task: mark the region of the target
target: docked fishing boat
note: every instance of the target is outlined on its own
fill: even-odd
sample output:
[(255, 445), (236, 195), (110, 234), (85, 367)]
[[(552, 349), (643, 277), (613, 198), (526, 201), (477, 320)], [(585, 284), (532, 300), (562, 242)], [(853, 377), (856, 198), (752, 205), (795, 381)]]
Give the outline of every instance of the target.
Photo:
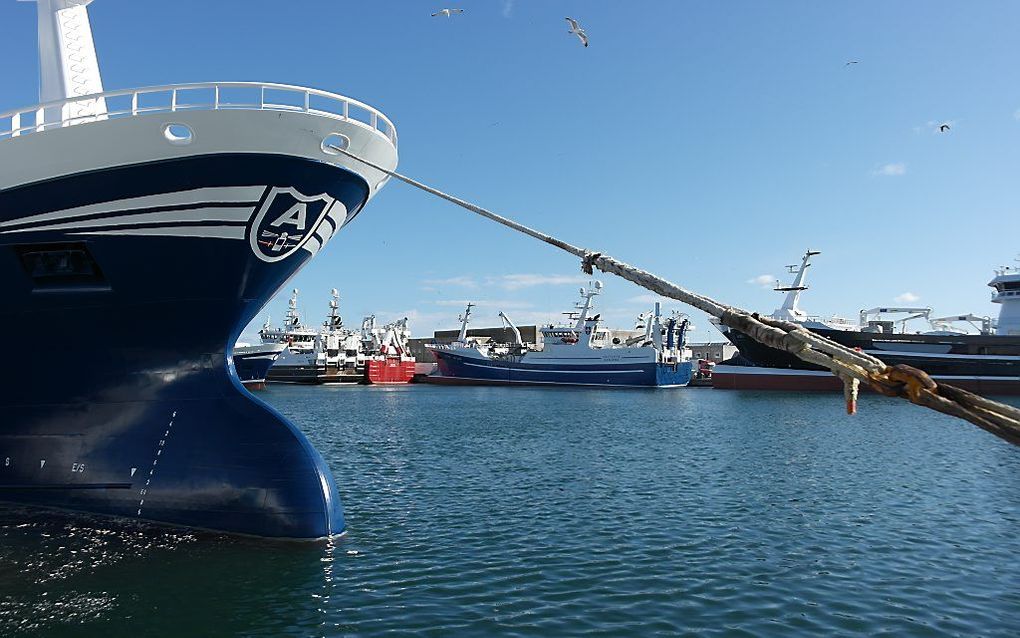
[(282, 352), (286, 349), (286, 345), (277, 343), (252, 345), (245, 343), (239, 342), (233, 347), (232, 358), (236, 375), (243, 385), (250, 390), (264, 390), (267, 379), (267, 373)]
[(554, 385), (642, 387), (674, 387), (687, 385), (692, 375), (692, 363), (684, 354), (684, 344), (689, 321), (677, 316), (663, 320), (658, 303), (654, 311), (644, 318), (644, 332), (626, 340), (615, 336), (604, 326), (598, 314), (593, 314), (593, 298), (602, 292), (601, 281), (581, 290), (581, 299), (571, 317), (575, 322), (564, 326), (549, 325), (541, 328), (542, 345), (524, 343), (519, 330), (505, 313), (499, 314), (516, 335), (513, 343), (501, 344), (469, 337), (467, 333), (472, 304), (467, 305), (456, 341), (450, 344), (428, 344), (437, 361), (437, 371), (428, 377), (428, 382), (470, 384)]
[(5, 352), (18, 363), (17, 374), (6, 374), (0, 399), (0, 500), (263, 537), (320, 538), (343, 532), (344, 522), (334, 475), (295, 424), (244, 391), (230, 363), (236, 337), (272, 296), (361, 210), (386, 182), (386, 175), (336, 152), (347, 147), (380, 166), (397, 166), (396, 133), (384, 114), (350, 98), (314, 89), (270, 83), (215, 82), (103, 91), (85, 0), (37, 0), (41, 103), (0, 114), (0, 261), (6, 303), (0, 309), (0, 332), (57, 335), (75, 360), (75, 375), (54, 375), (50, 358), (39, 356), (36, 340), (14, 340)]
[(375, 316), (365, 317), (362, 327), (362, 344), (365, 354), (365, 382), (369, 384), (383, 385), (406, 384), (414, 378), (416, 359), (409, 353), (408, 344), (411, 335), (408, 326), (408, 319), (404, 318), (381, 327), (376, 327)]
[(298, 290), (294, 288), (282, 328), (271, 326), (268, 318), (259, 333), (263, 344), (283, 344), (286, 348), (268, 372), (267, 379), (272, 382), (310, 384), (358, 382), (363, 378), (363, 370), (358, 368), (358, 357), (359, 345), (344, 328), (341, 317), (338, 313), (339, 293), (333, 288), (329, 302), (329, 315), (320, 329), (304, 325), (298, 307)]
[(385, 384), (407, 383), (413, 378), (415, 359), (408, 354), (407, 342), (410, 337), (406, 318), (383, 326), (378, 326), (374, 314), (363, 319), (360, 330), (346, 329), (339, 313), (339, 292), (333, 288), (329, 305), (329, 314), (320, 329), (313, 329), (302, 323), (297, 300), (299, 290), (294, 289), (282, 329), (272, 326), (268, 319), (259, 333), (264, 344), (283, 344), (286, 348), (266, 376), (272, 382), (308, 384), (362, 383)]
[[(787, 294), (782, 305), (771, 316), (796, 323), (811, 331), (848, 347), (856, 348), (880, 358), (889, 365), (904, 364), (924, 370), (935, 379), (983, 394), (1020, 394), (1020, 268), (1001, 267), (988, 284), (993, 288), (992, 302), (1001, 305), (998, 320), (970, 313), (935, 317), (929, 307), (878, 307), (860, 311), (858, 323), (836, 317), (825, 319), (810, 316), (799, 307), (800, 295), (807, 289), (806, 274), (817, 251), (807, 251), (799, 266), (789, 267), (794, 278), (788, 286), (777, 285), (776, 290)], [(712, 374), (714, 387), (739, 389), (840, 390), (843, 384), (828, 371), (800, 360), (788, 353), (760, 344), (740, 331), (720, 326), (720, 330), (739, 350), (739, 357), (716, 366)], [(910, 330), (910, 322), (922, 322), (922, 329)]]

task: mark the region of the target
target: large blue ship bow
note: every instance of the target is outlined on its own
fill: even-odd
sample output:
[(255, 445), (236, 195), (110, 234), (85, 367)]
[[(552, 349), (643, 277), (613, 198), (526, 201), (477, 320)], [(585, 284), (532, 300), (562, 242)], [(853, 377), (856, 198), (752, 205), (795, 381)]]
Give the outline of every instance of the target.
[(374, 109), (340, 96), (290, 86), (219, 83), (112, 92), (64, 100), (0, 115), (0, 278), (4, 293), (0, 329), (8, 337), (0, 400), (0, 500), (266, 537), (319, 538), (343, 532), (344, 524), (336, 484), (322, 457), (293, 424), (243, 389), (231, 366), (231, 348), (240, 332), (277, 290), (359, 211), (386, 177), (336, 155), (333, 146), (347, 147), (388, 167), (396, 165), (396, 135), (388, 120)]

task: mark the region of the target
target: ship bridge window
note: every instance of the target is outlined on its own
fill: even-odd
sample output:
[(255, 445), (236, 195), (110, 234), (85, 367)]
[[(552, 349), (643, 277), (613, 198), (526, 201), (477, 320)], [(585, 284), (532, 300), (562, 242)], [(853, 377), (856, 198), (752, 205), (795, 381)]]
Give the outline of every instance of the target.
[(98, 286), (106, 287), (107, 283), (98, 265), (83, 242), (58, 244), (25, 245), (16, 247), (24, 271), (35, 283), (37, 289), (60, 289), (82, 287), (94, 288)]
[(1003, 290), (1020, 290), (1020, 281), (1010, 281), (1006, 282), (1001, 282), (1000, 285)]

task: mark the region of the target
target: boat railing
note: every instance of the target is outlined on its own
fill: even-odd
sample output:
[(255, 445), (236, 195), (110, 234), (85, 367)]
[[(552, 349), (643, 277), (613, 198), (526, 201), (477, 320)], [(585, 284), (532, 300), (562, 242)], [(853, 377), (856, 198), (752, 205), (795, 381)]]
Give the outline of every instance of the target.
[[(112, 91), (49, 102), (0, 114), (0, 140), (43, 131), (97, 121), (160, 112), (173, 112), (197, 110), (259, 110), (301, 112), (335, 119), (368, 129), (388, 140), (393, 146), (397, 147), (397, 132), (391, 121), (378, 110), (352, 98), (316, 89), (283, 84), (242, 82), (213, 82), (169, 85)], [(101, 100), (105, 102), (105, 109), (95, 108)], [(79, 113), (71, 116), (71, 110)], [(59, 109), (59, 117), (54, 115)]]

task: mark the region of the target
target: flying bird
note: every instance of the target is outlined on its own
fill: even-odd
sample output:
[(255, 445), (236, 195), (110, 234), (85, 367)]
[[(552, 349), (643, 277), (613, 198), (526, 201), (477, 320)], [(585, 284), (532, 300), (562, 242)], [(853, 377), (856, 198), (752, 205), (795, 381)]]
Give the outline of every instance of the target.
[(950, 125), (947, 123), (942, 123), (944, 124), (939, 125), (938, 130), (941, 134), (950, 130)]
[(565, 18), (570, 26), (568, 33), (577, 35), (584, 47), (589, 47), (589, 40), (587, 35), (583, 28), (579, 25), (577, 21), (569, 17)]
[(450, 17), (454, 14), (459, 14), (464, 13), (464, 9), (454, 8), (444, 8), (437, 12), (432, 14), (431, 13), (432, 17), (442, 16), (446, 17)]
[(859, 61), (855, 60), (849, 60), (851, 61), (846, 62), (845, 66), (854, 65), (859, 63)]

